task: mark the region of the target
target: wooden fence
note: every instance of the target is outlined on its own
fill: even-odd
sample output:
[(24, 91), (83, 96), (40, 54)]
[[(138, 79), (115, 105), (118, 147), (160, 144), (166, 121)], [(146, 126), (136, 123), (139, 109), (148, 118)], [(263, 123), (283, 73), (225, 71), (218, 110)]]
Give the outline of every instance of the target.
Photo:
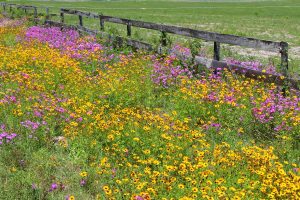
[[(196, 56), (195, 61), (199, 64), (203, 64), (209, 67), (216, 68), (226, 68), (243, 74), (247, 77), (256, 78), (266, 77), (263, 80), (267, 82), (272, 82), (281, 85), (293, 87), (298, 89), (299, 80), (291, 79), (288, 76), (288, 42), (279, 42), (263, 40), (252, 38), (226, 34), (222, 34), (214, 32), (210, 32), (175, 26), (154, 23), (128, 19), (110, 16), (77, 10), (64, 8), (60, 8), (60, 22), (52, 21), (50, 19), (51, 14), (49, 12), (49, 8), (45, 8), (46, 10), (45, 19), (44, 23), (50, 25), (77, 29), (79, 31), (94, 34), (100, 34), (105, 35), (118, 41), (118, 43), (124, 43), (127, 45), (132, 46), (138, 49), (154, 50), (153, 46), (147, 43), (131, 39), (131, 27), (135, 27), (160, 31), (162, 35), (161, 46), (167, 46), (167, 33), (210, 41), (214, 43), (214, 54), (213, 59), (209, 59), (197, 56)], [(281, 57), (281, 72), (284, 77), (266, 73), (246, 68), (242, 66), (229, 64), (225, 62), (220, 61), (220, 56), (221, 44), (226, 44), (257, 49), (267, 51), (280, 53)], [(105, 23), (107, 22), (127, 25), (127, 38), (117, 36), (113, 36), (105, 33)], [(39, 7), (2, 3), (1, 2), (4, 12), (9, 7), (10, 12), (13, 7), (18, 9), (22, 9), (26, 12), (29, 10), (34, 10), (34, 16), (36, 19), (38, 15), (37, 11)], [(100, 30), (92, 30), (84, 27), (84, 17), (89, 18), (96, 19), (100, 25)], [(78, 25), (76, 26), (69, 25), (65, 23), (65, 14), (74, 15), (78, 16)]]

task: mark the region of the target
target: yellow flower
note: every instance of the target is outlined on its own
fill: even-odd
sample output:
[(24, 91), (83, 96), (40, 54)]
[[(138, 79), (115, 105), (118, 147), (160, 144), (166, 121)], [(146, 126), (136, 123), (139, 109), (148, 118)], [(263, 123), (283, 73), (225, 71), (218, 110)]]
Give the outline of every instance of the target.
[(148, 131), (150, 130), (150, 127), (146, 126), (145, 127), (144, 125), (143, 130)]
[(106, 185), (101, 188), (105, 191), (108, 191), (109, 190), (109, 186)]
[(220, 184), (221, 184), (226, 180), (224, 178), (220, 178), (216, 180), (215, 183), (219, 185)]
[(68, 200), (75, 200), (75, 198), (72, 194), (71, 196), (69, 196)]
[(178, 188), (183, 189), (185, 186), (182, 184), (180, 184), (179, 183)]
[(198, 188), (194, 187), (193, 186), (192, 190), (195, 194), (196, 193), (198, 192)]
[(114, 140), (114, 136), (111, 134), (110, 133), (107, 137), (107, 139), (113, 141)]
[(151, 151), (148, 149), (144, 150), (143, 153), (147, 155), (150, 154)]
[(85, 172), (81, 172), (80, 175), (81, 177), (85, 177), (89, 174), (88, 173), (84, 171)]
[(78, 126), (78, 123), (76, 122), (71, 122), (70, 125), (76, 127)]

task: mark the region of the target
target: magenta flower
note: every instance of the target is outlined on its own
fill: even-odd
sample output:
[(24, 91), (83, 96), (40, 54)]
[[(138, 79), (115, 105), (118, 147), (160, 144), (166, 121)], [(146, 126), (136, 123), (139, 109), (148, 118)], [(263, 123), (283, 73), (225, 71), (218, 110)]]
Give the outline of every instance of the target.
[(59, 187), (58, 186), (56, 183), (52, 183), (51, 186), (51, 188), (49, 190), (50, 192), (55, 190)]
[(35, 185), (33, 182), (32, 187), (32, 189), (35, 190), (37, 189), (36, 183)]
[(17, 134), (15, 133), (2, 132), (0, 135), (0, 145), (4, 143), (4, 142), (9, 143), (16, 137), (17, 137)]
[[(77, 31), (73, 30), (62, 30), (57, 27), (49, 27), (45, 28), (45, 27), (34, 26), (27, 29), (25, 36), (25, 40), (28, 41), (36, 40), (37, 41), (48, 44), (52, 48), (60, 49), (62, 53), (67, 55), (73, 58), (80, 59), (86, 59), (91, 53), (100, 52), (103, 48), (103, 46), (96, 42), (96, 37), (89, 36), (82, 38)], [(113, 54), (107, 58), (110, 60), (115, 56)]]
[(186, 77), (192, 78), (193, 76), (192, 71), (186, 68), (176, 64), (177, 59), (176, 56), (172, 55), (170, 56), (169, 56), (164, 59), (157, 60), (156, 58), (154, 61), (153, 68), (151, 78), (154, 83), (158, 85), (160, 85), (166, 88), (172, 85), (176, 85), (179, 81), (181, 78)]
[(81, 186), (85, 186), (86, 184), (86, 180), (82, 179), (80, 182), (80, 184)]

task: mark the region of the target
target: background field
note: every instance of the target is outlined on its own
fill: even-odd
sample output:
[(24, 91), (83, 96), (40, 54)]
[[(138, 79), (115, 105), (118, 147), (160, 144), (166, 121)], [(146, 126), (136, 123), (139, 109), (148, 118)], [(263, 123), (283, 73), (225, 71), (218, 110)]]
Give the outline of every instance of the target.
[[(39, 6), (46, 6), (51, 8), (51, 12), (58, 12), (59, 8), (63, 7), (89, 11), (109, 15), (139, 20), (189, 27), (197, 29), (244, 36), (276, 41), (287, 41), (290, 45), (290, 49), (291, 67), (297, 70), (300, 62), (300, 2), (296, 0), (258, 1), (223, 1), (219, 0), (207, 1), (150, 1), (145, 1), (49, 1), (9, 1), (21, 4), (31, 4)], [(156, 40), (159, 36), (159, 32), (137, 29), (133, 28), (133, 37), (137, 39), (149, 41)], [(232, 51), (241, 55), (268, 58), (276, 55), (263, 52), (252, 51), (247, 49), (231, 48)], [(106, 30), (121, 35), (126, 35), (125, 26), (112, 24), (106, 25)], [(84, 19), (85, 25), (94, 28), (99, 28), (99, 23), (94, 20)], [(66, 16), (66, 22), (77, 23), (78, 19), (74, 16)], [(231, 56), (226, 50), (222, 53)], [(150, 37), (155, 35), (154, 39)]]

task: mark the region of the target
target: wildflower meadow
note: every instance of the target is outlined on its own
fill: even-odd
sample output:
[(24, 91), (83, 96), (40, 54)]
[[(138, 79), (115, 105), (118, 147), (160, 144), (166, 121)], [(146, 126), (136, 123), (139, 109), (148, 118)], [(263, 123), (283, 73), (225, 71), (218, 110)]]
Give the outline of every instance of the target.
[[(0, 199), (81, 199), (130, 199), (135, 200), (158, 199), (166, 200), (179, 199), (300, 199), (300, 134), (300, 96), (298, 91), (290, 89), (284, 97), (279, 87), (272, 83), (265, 83), (262, 78), (258, 80), (248, 78), (223, 69), (212, 70), (195, 65), (188, 60), (181, 60), (174, 53), (160, 55), (126, 48), (115, 49), (102, 38), (81, 34), (73, 30), (33, 25), (25, 19), (7, 19), (1, 15), (0, 23)], [(232, 63), (240, 63), (250, 68), (279, 74), (273, 66), (265, 66), (257, 61), (244, 62), (233, 60), (227, 60)], [(190, 50), (177, 44), (173, 47), (184, 54), (190, 54)]]

